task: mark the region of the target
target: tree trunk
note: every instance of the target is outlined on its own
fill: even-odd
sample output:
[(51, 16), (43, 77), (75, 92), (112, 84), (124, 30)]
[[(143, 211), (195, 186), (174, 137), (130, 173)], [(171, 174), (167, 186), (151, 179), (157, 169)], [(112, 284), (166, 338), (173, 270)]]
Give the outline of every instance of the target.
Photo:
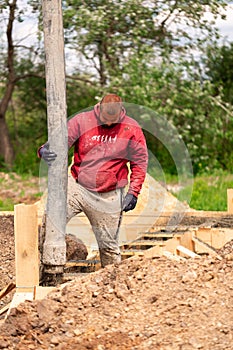
[(13, 147), (11, 143), (7, 125), (5, 120), (6, 119), (0, 116), (0, 141), (1, 139), (0, 146), (0, 156), (2, 156), (5, 164), (9, 167), (11, 168), (14, 158), (14, 154)]
[(15, 18), (15, 13), (17, 6), (17, 0), (14, 0), (10, 3), (8, 3), (9, 9), (9, 15), (6, 34), (7, 34), (8, 51), (7, 56), (8, 79), (7, 82), (3, 97), (0, 102), (0, 141), (1, 139), (0, 148), (0, 155), (3, 156), (5, 164), (11, 168), (13, 162), (14, 156), (14, 152), (13, 147), (11, 143), (9, 134), (8, 129), (5, 118), (6, 112), (14, 90), (15, 82), (14, 59), (14, 48), (12, 35), (13, 29), (13, 25)]

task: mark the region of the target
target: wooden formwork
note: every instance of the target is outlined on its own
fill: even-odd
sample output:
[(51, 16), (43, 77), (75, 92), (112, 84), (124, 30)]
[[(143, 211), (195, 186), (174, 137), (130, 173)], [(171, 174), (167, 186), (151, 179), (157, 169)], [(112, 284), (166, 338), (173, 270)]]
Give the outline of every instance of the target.
[[(153, 226), (149, 231), (145, 232), (139, 233), (136, 239), (124, 243), (121, 247), (122, 260), (135, 256), (143, 256), (150, 258), (164, 256), (170, 259), (177, 260), (188, 258), (196, 258), (203, 254), (207, 254), (218, 256), (217, 249), (221, 248), (229, 241), (233, 239), (233, 228), (212, 227), (211, 224), (215, 218), (221, 220), (227, 216), (233, 216), (233, 206), (231, 206), (233, 199), (232, 191), (228, 191), (228, 212), (212, 212), (190, 211), (185, 214), (184, 218), (188, 219), (193, 218), (194, 225), (189, 226), (182, 224), (173, 231), (167, 225), (171, 213), (163, 213), (157, 227)], [(14, 213), (15, 241), (15, 258), (16, 278), (15, 293), (12, 302), (5, 309), (14, 307), (25, 300), (32, 300), (44, 298), (55, 287), (44, 287), (40, 286), (40, 259), (38, 246), (39, 228), (41, 224), (41, 213), (38, 212), (38, 203), (31, 205), (20, 204), (15, 206)], [(64, 272), (93, 272), (101, 268), (97, 251), (90, 260), (86, 260), (72, 261), (68, 261), (64, 268)], [(200, 225), (195, 226), (195, 222), (202, 217), (203, 221)], [(1, 314), (6, 310), (0, 310)]]
[(11, 303), (9, 309), (15, 307), (20, 303), (26, 300), (32, 300), (45, 298), (43, 297), (54, 288), (48, 287), (43, 287), (39, 286), (39, 266), (40, 264), (38, 244), (38, 219), (37, 204), (30, 205), (20, 204), (14, 206), (14, 221), (15, 243), (15, 262), (16, 282), (15, 286), (16, 290)]

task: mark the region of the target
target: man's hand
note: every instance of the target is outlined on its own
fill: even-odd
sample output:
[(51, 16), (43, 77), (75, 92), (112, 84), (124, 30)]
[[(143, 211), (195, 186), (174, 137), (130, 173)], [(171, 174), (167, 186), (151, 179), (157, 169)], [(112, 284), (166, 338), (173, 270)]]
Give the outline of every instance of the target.
[(41, 157), (48, 165), (49, 167), (56, 158), (57, 156), (57, 154), (52, 151), (49, 150), (49, 143), (46, 143), (39, 151)]
[(134, 209), (136, 207), (137, 201), (137, 197), (132, 194), (127, 194), (124, 199), (123, 202), (123, 211), (127, 212)]

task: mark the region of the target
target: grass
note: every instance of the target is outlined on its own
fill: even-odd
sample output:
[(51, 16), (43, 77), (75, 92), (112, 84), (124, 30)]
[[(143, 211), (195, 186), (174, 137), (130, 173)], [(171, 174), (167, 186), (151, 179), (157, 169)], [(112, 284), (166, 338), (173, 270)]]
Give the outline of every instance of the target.
[[(211, 174), (207, 174), (199, 175), (194, 178), (194, 182), (192, 192), (191, 200), (189, 204), (191, 208), (198, 210), (211, 211), (227, 211), (227, 189), (233, 188), (233, 175), (228, 173), (218, 171)], [(191, 190), (190, 185), (180, 191), (178, 197), (182, 201), (184, 201), (187, 195)]]
[[(212, 211), (227, 211), (227, 189), (233, 188), (233, 175), (222, 171), (217, 171), (210, 174), (197, 175), (194, 179), (193, 186), (189, 185), (185, 185), (179, 192), (172, 193), (181, 201), (186, 202), (188, 197), (188, 203), (190, 207), (197, 210)], [(27, 188), (34, 186), (38, 186), (37, 182), (30, 181), (31, 177), (27, 174), (19, 179), (19, 177), (9, 174), (10, 178), (15, 181), (17, 188), (21, 182), (19, 195), (18, 196), (18, 200), (27, 194)], [(12, 198), (0, 198), (0, 211), (13, 211), (15, 202)], [(172, 189), (178, 184), (177, 176), (167, 175), (166, 173), (166, 184), (170, 184)], [(2, 178), (0, 178), (1, 188), (3, 184), (6, 190), (10, 185), (13, 189), (13, 184), (5, 184)], [(35, 200), (39, 199), (42, 194), (43, 193), (35, 191), (33, 196)], [(158, 177), (154, 177), (159, 181)]]
[(14, 204), (11, 198), (2, 200), (0, 198), (0, 211), (13, 211), (14, 209)]

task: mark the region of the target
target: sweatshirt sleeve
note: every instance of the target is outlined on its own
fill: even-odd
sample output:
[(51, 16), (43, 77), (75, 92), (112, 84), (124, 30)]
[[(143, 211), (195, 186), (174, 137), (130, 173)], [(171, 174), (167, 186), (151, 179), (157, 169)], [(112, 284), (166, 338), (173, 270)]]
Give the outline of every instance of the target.
[(137, 197), (141, 190), (143, 182), (144, 182), (147, 170), (148, 162), (148, 154), (146, 142), (144, 135), (140, 127), (139, 126), (136, 130), (134, 135), (130, 141), (130, 169), (131, 169), (129, 189), (128, 192), (136, 196)]
[(80, 134), (80, 130), (78, 120), (78, 115), (77, 115), (69, 119), (67, 124), (68, 126), (68, 148), (70, 149), (77, 140), (79, 138)]
[(45, 144), (41, 145), (37, 151), (37, 154), (38, 158), (41, 158), (40, 150), (44, 147), (48, 149), (49, 147), (49, 145), (48, 140)]

